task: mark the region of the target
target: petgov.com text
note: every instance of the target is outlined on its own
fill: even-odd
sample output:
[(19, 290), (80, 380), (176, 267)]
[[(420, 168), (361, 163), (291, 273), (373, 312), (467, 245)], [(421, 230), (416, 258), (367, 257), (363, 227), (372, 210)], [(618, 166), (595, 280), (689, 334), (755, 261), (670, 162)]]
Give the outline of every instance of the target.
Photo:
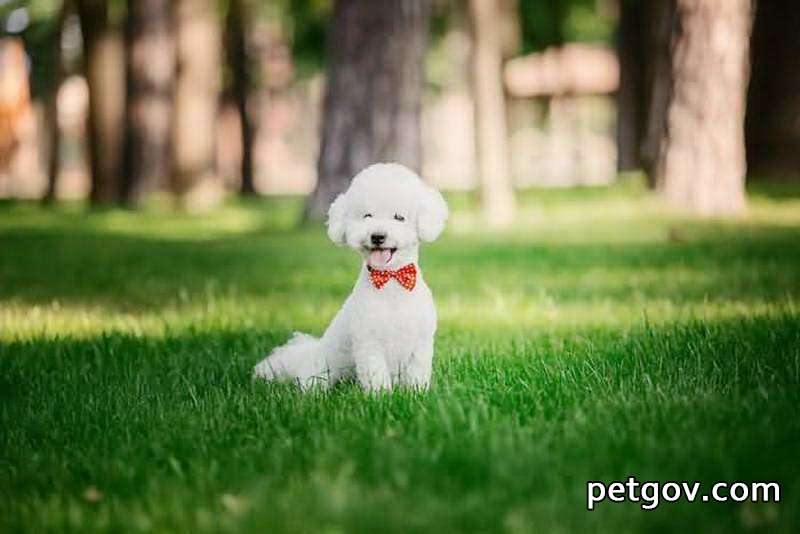
[(592, 511), (600, 502), (609, 501), (616, 503), (625, 502), (639, 502), (643, 510), (653, 510), (665, 501), (670, 503), (679, 501), (694, 502), (780, 502), (780, 485), (775, 481), (761, 482), (715, 482), (705, 492), (701, 482), (650, 481), (640, 482), (632, 475), (625, 481), (615, 481), (611, 482), (587, 481), (587, 510)]

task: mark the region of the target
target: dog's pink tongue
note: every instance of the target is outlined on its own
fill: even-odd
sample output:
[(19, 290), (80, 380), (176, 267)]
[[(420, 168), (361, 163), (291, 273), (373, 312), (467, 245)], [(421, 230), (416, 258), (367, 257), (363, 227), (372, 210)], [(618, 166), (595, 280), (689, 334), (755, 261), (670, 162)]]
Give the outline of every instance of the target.
[(392, 252), (387, 249), (381, 249), (379, 250), (374, 250), (370, 252), (368, 260), (369, 265), (376, 268), (385, 268), (391, 260), (392, 256)]

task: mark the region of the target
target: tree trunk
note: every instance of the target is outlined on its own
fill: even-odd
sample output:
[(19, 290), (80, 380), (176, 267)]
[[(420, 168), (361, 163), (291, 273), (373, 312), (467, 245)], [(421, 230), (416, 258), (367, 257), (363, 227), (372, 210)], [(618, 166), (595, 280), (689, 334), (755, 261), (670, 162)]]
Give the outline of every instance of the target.
[(648, 184), (651, 189), (656, 189), (656, 169), (663, 138), (666, 134), (667, 109), (672, 95), (671, 46), (674, 29), (677, 23), (676, 0), (653, 0), (644, 9), (644, 33), (649, 36), (643, 44), (648, 61), (645, 62), (643, 75), (645, 84), (644, 99), (645, 112), (643, 138), (641, 142), (640, 155), (642, 166), (647, 174)]
[[(669, 61), (665, 63), (668, 68), (656, 73), (655, 89), (668, 93), (664, 115), (660, 117), (651, 104), (651, 125), (655, 123), (655, 151), (653, 174), (657, 188), (673, 206), (704, 215), (737, 214), (745, 209), (744, 184), (745, 180), (744, 119), (748, 74), (748, 54), (752, 9), (751, 0), (674, 0), (676, 18), (671, 31)], [(664, 128), (658, 127), (659, 120)]]
[(645, 19), (646, 7), (641, 0), (620, 0), (620, 16), (617, 43), (618, 55), (620, 63), (620, 84), (617, 95), (617, 126), (618, 170), (623, 172), (639, 169), (641, 165), (640, 156), (644, 134), (646, 110), (645, 99), (646, 84), (645, 73), (645, 65), (646, 47), (644, 30), (642, 26)]
[(169, 0), (128, 0), (126, 44), (127, 92), (125, 156), (122, 195), (127, 203), (138, 203), (147, 195), (167, 182), (170, 170), (170, 130), (171, 126), (175, 64), (172, 17)]
[(241, 184), (240, 191), (242, 195), (252, 195), (256, 194), (254, 179), (253, 145), (255, 137), (255, 129), (249, 110), (251, 83), (247, 45), (248, 39), (247, 23), (246, 18), (249, 13), (247, 0), (231, 0), (226, 24), (227, 30), (227, 48), (228, 60), (232, 73), (231, 91), (240, 117), (240, 130), (242, 149), (242, 157), (240, 170), (241, 178)]
[(652, 177), (659, 144), (664, 132), (667, 107), (671, 93), (671, 80), (670, 67), (673, 30), (676, 23), (676, 0), (620, 0), (620, 16), (618, 40), (618, 53), (620, 61), (620, 85), (617, 97), (617, 117), (618, 171), (629, 171), (641, 168), (646, 171), (650, 188), (656, 188)]
[(326, 93), (324, 98), (321, 148), (318, 163), (318, 183), (307, 204), (306, 217), (318, 220), (324, 218), (331, 201), (347, 187), (353, 175), (370, 164), (382, 161), (396, 161), (419, 171), (421, 160), (421, 140), (420, 121), (423, 78), (423, 58), (427, 40), (430, 0), (336, 0), (328, 41), (328, 64)]
[(59, 83), (52, 88), (46, 104), (46, 122), (49, 128), (47, 132), (49, 136), (48, 148), (47, 177), (47, 187), (42, 200), (46, 203), (54, 202), (57, 198), (58, 180), (60, 169), (61, 135), (59, 120), (58, 93)]
[(109, 23), (107, 2), (103, 0), (81, 0), (77, 2), (83, 40), (84, 68), (89, 94), (87, 140), (92, 181), (90, 197), (92, 203), (105, 203), (118, 201), (120, 194), (120, 172), (125, 93), (124, 84), (124, 52), (120, 37)]
[(751, 43), (752, 51), (752, 72), (748, 98), (746, 126), (746, 138), (748, 167), (755, 176), (763, 175), (773, 177), (800, 177), (800, 83), (800, 11), (795, 0), (767, 0), (759, 2), (756, 12)]
[(58, 177), (60, 169), (61, 135), (59, 120), (59, 111), (58, 100), (59, 90), (64, 77), (64, 61), (62, 49), (62, 39), (64, 24), (70, 8), (70, 2), (65, 1), (61, 7), (52, 37), (51, 50), (52, 58), (49, 85), (49, 93), (46, 106), (46, 121), (49, 136), (48, 149), (47, 187), (43, 199), (46, 204), (55, 201), (57, 197)]
[(475, 112), (476, 148), (481, 188), (481, 197), (485, 213), (490, 225), (506, 225), (514, 218), (515, 202), (510, 170), (504, 89), (502, 79), (502, 58), (500, 28), (498, 23), (497, 0), (470, 0), (470, 12), (473, 32), (472, 75), (473, 97)]
[(174, 3), (176, 10), (177, 32), (177, 71), (173, 136), (173, 188), (181, 196), (188, 207), (203, 208), (220, 200), (221, 188), (216, 172), (215, 135), (220, 83), (221, 34), (216, 11), (216, 3), (212, 0), (178, 0)]

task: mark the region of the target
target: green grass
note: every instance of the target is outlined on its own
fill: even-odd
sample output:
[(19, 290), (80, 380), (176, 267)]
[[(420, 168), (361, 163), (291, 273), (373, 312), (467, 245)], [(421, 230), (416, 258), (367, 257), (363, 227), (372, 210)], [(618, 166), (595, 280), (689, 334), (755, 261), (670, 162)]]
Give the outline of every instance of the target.
[[(0, 204), (0, 532), (74, 531), (387, 532), (442, 531), (572, 532), (796, 532), (800, 526), (800, 313), (800, 197), (783, 191), (754, 191), (749, 216), (738, 220), (696, 221), (669, 214), (637, 185), (630, 183), (607, 189), (524, 193), (520, 226), (499, 235), (484, 231), (468, 197), (450, 197), (455, 210), (447, 235), (423, 251), (422, 264), (440, 310), (434, 385), (428, 393), (369, 397), (350, 383), (325, 394), (302, 395), (290, 387), (252, 383), (251, 366), (295, 329), (320, 334), (349, 291), (358, 267), (354, 254), (328, 244), (320, 228), (294, 229), (298, 199), (235, 203), (206, 216), (192, 217), (154, 208), (144, 213), (115, 210), (88, 212), (78, 205), (44, 209), (28, 204)], [(780, 481), (781, 504), (667, 503), (647, 513), (636, 504), (601, 503), (593, 513), (585, 510), (587, 480), (625, 480), (631, 474), (641, 480)]]

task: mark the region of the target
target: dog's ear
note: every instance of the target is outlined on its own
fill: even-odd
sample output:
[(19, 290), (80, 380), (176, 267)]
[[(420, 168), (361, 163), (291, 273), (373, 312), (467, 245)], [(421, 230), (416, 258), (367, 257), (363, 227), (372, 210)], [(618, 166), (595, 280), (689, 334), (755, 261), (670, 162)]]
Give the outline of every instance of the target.
[(341, 193), (330, 206), (328, 211), (327, 228), (327, 232), (330, 239), (337, 244), (344, 244), (346, 240), (346, 225), (345, 216), (347, 205), (346, 193)]
[(434, 188), (422, 183), (422, 200), (417, 219), (417, 226), (419, 238), (423, 241), (430, 242), (434, 241), (443, 231), (448, 214), (448, 207), (442, 195)]

